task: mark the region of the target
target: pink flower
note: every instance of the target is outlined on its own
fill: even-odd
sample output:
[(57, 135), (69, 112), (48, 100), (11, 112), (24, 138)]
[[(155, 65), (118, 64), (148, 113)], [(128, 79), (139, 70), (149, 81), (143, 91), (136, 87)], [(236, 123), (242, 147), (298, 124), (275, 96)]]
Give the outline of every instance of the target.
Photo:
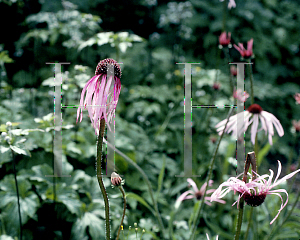
[(297, 104), (300, 104), (300, 93), (296, 93), (294, 96), (295, 99)]
[[(236, 4), (234, 0), (229, 0), (228, 7), (228, 9), (235, 8), (236, 6)], [(220, 2), (223, 2), (225, 0), (220, 0)]]
[[(268, 132), (268, 137), (270, 145), (272, 145), (272, 137), (274, 134), (273, 124), (274, 125), (280, 137), (284, 136), (284, 131), (278, 119), (272, 114), (263, 110), (258, 104), (251, 104), (246, 111), (242, 112), (230, 117), (227, 125), (225, 131), (226, 133), (230, 133), (232, 130), (232, 135), (237, 138), (247, 130), (248, 126), (252, 123), (251, 132), (251, 140), (254, 145), (255, 143), (255, 138), (258, 131), (264, 130), (266, 135)], [(227, 120), (227, 118), (216, 125), (217, 131), (219, 135), (221, 135), (225, 127)], [(244, 121), (244, 129), (237, 129), (237, 121)], [(258, 130), (259, 121), (261, 123), (262, 127)]]
[(237, 76), (237, 67), (233, 65), (231, 65), (230, 70), (231, 75), (236, 76)]
[(112, 185), (116, 186), (120, 186), (122, 182), (122, 178), (116, 173), (114, 171), (111, 175), (111, 181)]
[[(190, 178), (188, 178), (187, 180), (189, 183), (191, 187), (192, 185), (193, 190), (189, 190), (180, 195), (180, 197), (176, 200), (175, 207), (176, 208), (178, 208), (183, 200), (195, 198), (198, 200), (199, 200), (202, 198), (207, 185), (206, 183), (202, 185), (202, 186), (199, 191), (198, 189), (195, 182)], [(210, 200), (212, 199), (208, 196), (205, 197), (205, 202), (207, 205), (211, 205), (211, 203), (206, 200)], [(209, 194), (215, 191), (215, 189), (211, 189), (206, 191), (206, 194)], [(211, 179), (209, 182), (209, 186), (212, 186), (213, 181)], [(226, 202), (223, 200), (222, 200), (217, 201), (224, 204)]]
[[(264, 201), (267, 195), (271, 195), (272, 194), (276, 195), (280, 197), (282, 202), (280, 209), (275, 217), (270, 223), (271, 224), (274, 222), (282, 210), (288, 202), (288, 192), (284, 189), (270, 190), (282, 183), (293, 176), (300, 171), (300, 169), (293, 172), (278, 180), (278, 178), (281, 172), (281, 164), (278, 159), (278, 170), (277, 175), (272, 185), (271, 181), (272, 181), (274, 173), (270, 168), (270, 175), (266, 174), (261, 176), (255, 173), (257, 177), (256, 179), (247, 183), (237, 178), (243, 174), (236, 177), (231, 177), (225, 182), (221, 184), (218, 188), (211, 196), (211, 202), (214, 201), (219, 200), (225, 196), (225, 195), (231, 191), (234, 191), (234, 193), (239, 192), (240, 194), (238, 199), (232, 206), (239, 202), (240, 198), (243, 197), (246, 203), (251, 206), (254, 207), (261, 205)], [(283, 205), (283, 197), (278, 193), (285, 193), (287, 197), (286, 201)], [(268, 178), (267, 180), (264, 178)], [(221, 188), (226, 187), (223, 189)]]
[(252, 47), (253, 49), (253, 39), (250, 39), (247, 43), (247, 51), (244, 47), (242, 43), (238, 43), (239, 46), (238, 46), (234, 44), (234, 46), (240, 53), (243, 58), (250, 58), (253, 54)]
[[(83, 89), (81, 94), (80, 105), (77, 111), (77, 123), (80, 114), (80, 123), (82, 120), (82, 110), (87, 108), (89, 116), (95, 130), (96, 136), (99, 131), (99, 123), (100, 119), (104, 119), (107, 123), (111, 122), (113, 115), (115, 109), (118, 101), (121, 88), (121, 83), (120, 79), (121, 75), (121, 70), (119, 64), (115, 60), (111, 59), (104, 59), (98, 63), (95, 73), (95, 76), (88, 81)], [(111, 72), (109, 79), (107, 76), (108, 65), (113, 65), (114, 69), (114, 78), (111, 76), (113, 75)], [(108, 125), (108, 126), (111, 131), (109, 124)]]
[(237, 90), (233, 92), (233, 96), (236, 100), (237, 99), (242, 102), (245, 102), (249, 96), (249, 95), (245, 90), (243, 94), (242, 95), (242, 91), (241, 89), (237, 89)]
[(219, 37), (219, 44), (223, 46), (226, 46), (230, 43), (231, 39), (231, 34), (229, 31), (228, 36), (226, 32), (222, 32), (220, 36)]
[(213, 87), (214, 90), (219, 90), (221, 85), (220, 83), (215, 82), (212, 87)]
[(300, 119), (299, 121), (293, 120), (292, 123), (294, 128), (296, 132), (300, 132)]

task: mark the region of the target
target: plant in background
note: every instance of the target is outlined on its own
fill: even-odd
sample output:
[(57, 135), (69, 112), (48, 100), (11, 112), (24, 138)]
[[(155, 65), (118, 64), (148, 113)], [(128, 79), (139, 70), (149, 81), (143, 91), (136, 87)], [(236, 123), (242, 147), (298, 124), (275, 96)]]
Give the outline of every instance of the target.
[[(228, 9), (235, 8), (236, 6), (235, 0), (229, 0), (228, 5)], [(220, 0), (220, 2), (223, 2), (225, 0)]]
[(229, 32), (230, 33), (224, 32), (223, 31), (219, 37), (219, 43), (221, 47), (224, 47), (229, 45), (231, 40), (231, 33)]
[[(225, 127), (225, 132), (229, 134), (232, 130), (232, 135), (236, 137), (236, 138), (245, 132), (250, 124), (252, 124), (251, 131), (251, 142), (255, 145), (255, 138), (258, 131), (264, 130), (266, 135), (268, 132), (268, 137), (270, 145), (272, 145), (272, 137), (274, 134), (273, 124), (274, 125), (280, 137), (284, 136), (284, 131), (278, 119), (272, 114), (263, 110), (258, 104), (251, 104), (245, 112), (238, 113), (238, 114), (230, 117), (226, 129), (225, 126), (227, 119), (223, 120), (216, 125), (217, 132), (221, 135)], [(237, 123), (238, 119), (243, 119), (244, 123), (244, 129), (237, 129)], [(258, 129), (259, 122), (261, 122), (262, 128)]]
[(247, 49), (245, 49), (242, 43), (238, 43), (238, 46), (234, 44), (234, 48), (235, 46), (236, 50), (238, 50), (241, 55), (241, 56), (244, 60), (244, 58), (249, 58), (253, 57), (253, 39), (250, 39), (247, 43)]
[[(192, 185), (193, 190), (189, 190), (181, 194), (179, 198), (177, 199), (175, 204), (175, 208), (178, 208), (183, 200), (189, 199), (193, 199), (194, 198), (198, 200), (202, 199), (207, 185), (207, 183), (205, 183), (200, 187), (202, 188), (198, 189), (196, 183), (190, 178), (188, 178), (187, 181), (188, 182), (191, 187)], [(211, 203), (207, 201), (211, 200), (211, 197), (207, 196), (205, 196), (204, 200), (207, 205), (211, 205)], [(207, 194), (213, 193), (216, 190), (214, 189), (209, 189), (211, 190), (207, 190), (206, 193)], [(224, 200), (220, 200), (217, 202), (225, 204), (226, 203)], [(210, 186), (212, 186), (213, 181), (211, 179), (208, 184)]]

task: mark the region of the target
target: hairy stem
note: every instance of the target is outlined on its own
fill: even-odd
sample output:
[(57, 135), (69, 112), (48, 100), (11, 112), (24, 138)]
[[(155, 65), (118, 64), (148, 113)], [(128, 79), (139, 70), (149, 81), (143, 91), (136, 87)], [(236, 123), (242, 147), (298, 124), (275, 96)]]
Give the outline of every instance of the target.
[(105, 224), (106, 230), (106, 240), (110, 240), (110, 230), (109, 211), (109, 203), (105, 187), (103, 182), (101, 169), (102, 155), (102, 151), (103, 139), (105, 128), (105, 119), (101, 119), (100, 122), (100, 129), (97, 144), (97, 150), (96, 167), (97, 179), (103, 196), (105, 205), (105, 220), (106, 226)]
[(162, 239), (164, 239), (165, 233), (164, 225), (163, 224), (160, 214), (158, 210), (157, 201), (155, 200), (151, 184), (147, 176), (143, 170), (131, 159), (118, 149), (116, 148), (114, 148), (114, 146), (105, 140), (104, 140), (110, 148), (114, 149), (118, 154), (124, 158), (127, 162), (131, 164), (140, 172), (146, 183), (148, 187), (150, 196), (154, 206), (155, 212), (153, 213), (156, 218), (157, 218), (159, 226), (163, 236), (162, 235)]
[(120, 239), (119, 238), (120, 232), (123, 224), (124, 216), (125, 218), (126, 206), (126, 199), (125, 192), (121, 184), (118, 188), (119, 188), (123, 196), (124, 202), (124, 206), (123, 213), (121, 221), (117, 235), (117, 236), (116, 240)]

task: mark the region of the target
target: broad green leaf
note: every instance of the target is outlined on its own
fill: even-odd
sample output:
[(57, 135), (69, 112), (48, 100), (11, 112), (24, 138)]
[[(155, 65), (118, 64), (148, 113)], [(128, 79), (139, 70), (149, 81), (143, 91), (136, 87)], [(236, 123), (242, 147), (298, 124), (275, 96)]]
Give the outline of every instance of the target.
[(28, 155), (26, 151), (18, 147), (11, 145), (10, 146), (10, 147), (13, 151), (17, 153), (17, 154)]
[[(62, 203), (67, 207), (70, 212), (79, 216), (81, 215), (81, 207), (83, 203), (80, 200), (78, 195), (75, 190), (73, 190), (71, 186), (68, 186), (64, 183), (58, 183), (56, 186), (56, 201)], [(51, 186), (47, 189), (46, 193), (46, 197), (49, 199), (53, 200), (54, 198), (53, 187)]]
[(0, 152), (3, 153), (7, 152), (10, 148), (8, 147), (0, 146)]
[(74, 224), (71, 231), (71, 239), (78, 240), (88, 240), (89, 238), (87, 235), (87, 230), (93, 239), (105, 239), (105, 224), (104, 220), (100, 219), (95, 215), (91, 213), (87, 212), (81, 218), (77, 219), (77, 220)]
[(136, 194), (131, 192), (132, 193), (127, 193), (126, 196), (126, 198), (131, 198), (136, 200), (142, 204), (149, 209), (152, 213), (154, 212), (153, 207), (152, 209), (149, 205), (143, 198)]

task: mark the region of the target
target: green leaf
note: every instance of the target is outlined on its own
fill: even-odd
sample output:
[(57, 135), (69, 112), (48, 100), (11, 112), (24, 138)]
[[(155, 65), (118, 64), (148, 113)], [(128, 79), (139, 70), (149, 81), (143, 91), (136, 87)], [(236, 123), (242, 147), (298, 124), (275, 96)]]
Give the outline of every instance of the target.
[(127, 193), (126, 196), (126, 198), (131, 198), (136, 200), (142, 204), (146, 207), (153, 213), (154, 213), (153, 207), (152, 209), (148, 204), (143, 198), (138, 195), (134, 193)]
[[(66, 183), (60, 183), (56, 185), (56, 201), (63, 203), (68, 209), (70, 212), (79, 216), (81, 215), (81, 207), (83, 203), (80, 200), (78, 195), (75, 191), (71, 186), (67, 186)], [(53, 187), (51, 186), (47, 189), (46, 193), (46, 197), (49, 199), (53, 200), (54, 196), (53, 191)]]
[[(8, 175), (1, 181), (0, 186), (1, 191), (0, 194), (0, 207), (2, 211), (5, 224), (6, 224), (5, 228), (8, 232), (12, 232), (16, 231), (19, 227), (19, 217), (17, 199), (17, 194), (15, 182), (13, 175)], [(18, 183), (18, 187), (20, 199), (20, 208), (22, 219), (22, 224), (24, 224), (31, 218), (35, 218), (35, 214), (39, 204), (37, 196), (31, 190), (31, 184), (23, 177), (17, 177)]]
[(10, 148), (8, 147), (0, 146), (0, 152), (3, 153), (7, 152)]
[(158, 194), (161, 190), (164, 176), (165, 170), (166, 158), (164, 154), (163, 159), (163, 165), (160, 172), (158, 179), (158, 187), (157, 192)]
[(29, 156), (26, 151), (18, 147), (11, 145), (10, 144), (10, 148), (15, 152), (18, 154), (20, 154), (24, 155)]
[(74, 224), (71, 231), (71, 239), (78, 240), (88, 240), (89, 238), (86, 233), (88, 231), (92, 238), (93, 239), (105, 239), (105, 231), (104, 227), (105, 225), (104, 220), (100, 219), (95, 215), (91, 213), (87, 212), (82, 216), (84, 217), (79, 218)]
[[(260, 165), (265, 156), (267, 155), (271, 148), (271, 145), (269, 143), (265, 143), (267, 144), (261, 149), (259, 151), (257, 158), (257, 166), (261, 166)], [(273, 144), (276, 143), (278, 138), (273, 138)]]
[(216, 232), (221, 236), (228, 239), (233, 239), (234, 237), (234, 235), (224, 231), (224, 230), (214, 223), (213, 222), (209, 222), (207, 219), (206, 214), (203, 214), (203, 217), (206, 223), (210, 228)]

